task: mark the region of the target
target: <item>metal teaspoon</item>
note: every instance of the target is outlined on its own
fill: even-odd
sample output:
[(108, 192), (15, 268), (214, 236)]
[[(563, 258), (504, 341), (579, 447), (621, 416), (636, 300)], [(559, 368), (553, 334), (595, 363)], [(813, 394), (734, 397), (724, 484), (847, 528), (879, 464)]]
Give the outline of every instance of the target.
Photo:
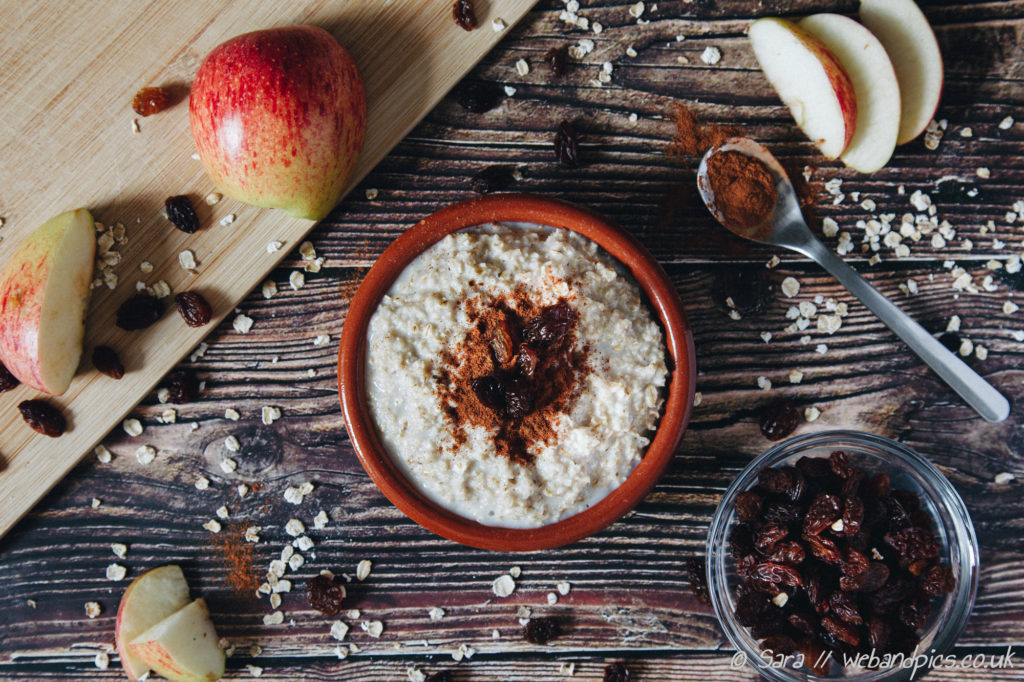
[[(731, 138), (707, 151), (700, 164), (697, 175), (697, 185), (703, 201), (716, 219), (736, 235), (753, 241), (785, 247), (807, 256), (827, 270), (899, 337), (956, 392), (988, 422), (1001, 422), (1009, 416), (1010, 406), (1009, 401), (991, 385), (923, 328), (867, 282), (853, 269), (833, 253), (812, 234), (801, 213), (794, 189), (782, 167), (770, 152), (758, 143), (746, 138)], [(739, 227), (727, 224), (716, 206), (707, 173), (707, 161), (713, 154), (733, 150), (759, 160), (768, 169), (775, 181), (779, 199), (769, 225), (756, 226), (747, 233)]]

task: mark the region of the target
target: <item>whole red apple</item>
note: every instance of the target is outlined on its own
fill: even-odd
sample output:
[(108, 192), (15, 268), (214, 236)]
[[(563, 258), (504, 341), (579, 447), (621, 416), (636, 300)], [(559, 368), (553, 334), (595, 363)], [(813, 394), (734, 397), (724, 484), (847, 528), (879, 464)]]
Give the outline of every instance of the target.
[(366, 101), (363, 83), (351, 54), (328, 32), (314, 26), (291, 26), (247, 33), (228, 40), (214, 49), (200, 65), (191, 92), (189, 109), (192, 134), (206, 172), (224, 194), (255, 206), (279, 208), (294, 216), (314, 220), (325, 217), (336, 204), (355, 165), (363, 143), (366, 121)]

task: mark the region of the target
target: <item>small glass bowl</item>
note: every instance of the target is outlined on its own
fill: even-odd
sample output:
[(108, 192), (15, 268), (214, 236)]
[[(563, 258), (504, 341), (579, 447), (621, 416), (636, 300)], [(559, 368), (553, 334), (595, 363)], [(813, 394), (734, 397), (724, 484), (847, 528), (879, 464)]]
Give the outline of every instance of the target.
[[(934, 520), (936, 540), (941, 544), (940, 560), (952, 568), (957, 585), (952, 593), (932, 600), (932, 612), (921, 633), (921, 641), (916, 653), (937, 656), (946, 654), (964, 630), (976, 599), (979, 570), (979, 550), (973, 526), (963, 501), (945, 476), (925, 458), (905, 445), (876, 435), (851, 431), (830, 431), (794, 438), (776, 445), (750, 462), (727, 489), (712, 518), (706, 548), (708, 589), (715, 612), (725, 633), (738, 652), (734, 660), (746, 660), (765, 679), (782, 681), (823, 679), (808, 668), (813, 661), (795, 668), (793, 656), (781, 664), (781, 656), (769, 657), (762, 653), (758, 642), (735, 618), (735, 595), (742, 581), (736, 573), (736, 561), (729, 553), (728, 538), (736, 520), (735, 503), (737, 496), (755, 485), (760, 471), (767, 468), (794, 464), (800, 457), (828, 457), (835, 449), (847, 452), (851, 464), (871, 473), (889, 474), (892, 490), (903, 489), (918, 493), (922, 508)], [(856, 665), (845, 667), (833, 657), (828, 678), (874, 682), (909, 679), (914, 668), (867, 669)]]

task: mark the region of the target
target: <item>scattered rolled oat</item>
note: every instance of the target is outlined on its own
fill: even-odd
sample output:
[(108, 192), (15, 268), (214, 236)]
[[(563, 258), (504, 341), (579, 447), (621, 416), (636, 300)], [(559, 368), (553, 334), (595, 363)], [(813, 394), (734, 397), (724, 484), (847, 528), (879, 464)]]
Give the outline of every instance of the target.
[(819, 409), (813, 406), (810, 406), (804, 409), (804, 417), (807, 422), (812, 422), (818, 419), (821, 413)]
[(516, 586), (513, 577), (507, 574), (503, 574), (493, 581), (492, 587), (493, 593), (497, 596), (502, 598), (510, 596), (514, 591)]
[(194, 485), (197, 490), (205, 490), (209, 488), (210, 482), (206, 477), (202, 476), (197, 478)]
[(319, 529), (325, 528), (329, 521), (329, 517), (325, 511), (322, 510), (313, 518), (314, 528)]
[(119, 558), (124, 559), (126, 556), (128, 549), (127, 545), (123, 543), (112, 543), (111, 546), (112, 553)]
[(240, 419), (240, 415), (238, 411), (233, 408), (225, 408), (224, 418), (234, 421), (238, 421)]
[(694, 399), (693, 403), (694, 407), (699, 406), (702, 402), (703, 399), (702, 392), (698, 391), (694, 393)]
[(108, 580), (117, 581), (124, 579), (127, 573), (127, 569), (120, 564), (112, 563), (107, 566), (106, 571), (106, 576)]
[(330, 634), (335, 640), (340, 641), (344, 640), (350, 627), (342, 621), (338, 620), (333, 622), (330, 630)]
[(224, 519), (229, 518), (229, 512), (228, 508), (224, 505), (223, 505), (216, 510), (216, 514), (219, 518)]
[(801, 383), (804, 376), (802, 372), (795, 369), (791, 370), (788, 376), (789, 382), (792, 384), (797, 384)]
[(91, 619), (98, 617), (102, 611), (101, 606), (98, 602), (90, 601), (85, 603), (84, 607), (87, 617)]
[(109, 669), (109, 655), (105, 652), (98, 652), (95, 656), (94, 660), (94, 664), (96, 668), (103, 670)]
[(556, 584), (556, 589), (562, 596), (568, 595), (571, 589), (571, 584), (567, 581), (562, 581)]
[(1002, 130), (1006, 130), (1012, 127), (1014, 123), (1014, 120), (1012, 116), (1007, 116), (1003, 119), (1002, 119), (998, 125), (998, 128)]
[(220, 467), (224, 473), (232, 473), (237, 470), (238, 462), (229, 457), (225, 457), (220, 463)]
[(799, 293), (800, 285), (798, 280), (791, 276), (787, 276), (783, 281), (781, 285), (781, 290), (785, 296), (791, 298), (795, 296)]
[(758, 376), (757, 379), (757, 384), (760, 389), (765, 390), (770, 390), (772, 386), (772, 382), (764, 376)]
[(252, 664), (246, 664), (246, 668), (249, 673), (254, 677), (261, 677), (263, 673), (263, 668)]
[(214, 519), (209, 519), (202, 527), (212, 533), (219, 533), (222, 529), (222, 525), (218, 521)]
[(431, 621), (434, 622), (440, 621), (445, 615), (445, 611), (438, 607), (432, 607), (428, 610), (428, 614)]
[(148, 445), (144, 445), (137, 448), (135, 455), (137, 460), (140, 464), (147, 465), (153, 462), (157, 454), (155, 448)]
[(223, 197), (221, 193), (215, 192), (211, 192), (205, 196), (204, 200), (207, 205), (212, 206), (217, 204)]
[(645, 4), (642, 0), (629, 7), (628, 11), (629, 15), (634, 18), (639, 19), (643, 14), (645, 10)]
[(327, 345), (330, 341), (330, 334), (319, 334), (314, 338), (313, 343), (314, 346), (320, 346)]
[(228, 214), (219, 221), (220, 225), (225, 226), (233, 223), (236, 219), (236, 214)]
[(26, 601), (26, 605), (33, 609), (37, 608), (37, 604), (36, 600), (32, 599), (27, 599)]
[(100, 444), (94, 448), (94, 453), (98, 462), (105, 464), (112, 462), (112, 453), (104, 445)]
[(306, 529), (304, 524), (299, 519), (292, 518), (286, 523), (285, 528), (286, 533), (293, 537), (297, 537), (304, 534)]
[(138, 419), (130, 418), (124, 420), (122, 424), (122, 428), (129, 436), (136, 437), (142, 434), (144, 430), (144, 428)]
[(274, 625), (283, 623), (284, 618), (284, 614), (279, 611), (275, 611), (272, 613), (264, 615), (263, 620), (264, 625)]
[(565, 676), (570, 676), (570, 677), (574, 675), (575, 663), (571, 662), (562, 662), (559, 666), (559, 674)]
[(407, 677), (410, 682), (425, 682), (426, 678), (426, 674), (414, 667), (408, 667), (406, 671)]
[(267, 253), (274, 253), (280, 251), (283, 246), (283, 242), (279, 241), (271, 241), (267, 243), (266, 248)]
[(721, 59), (721, 52), (719, 48), (712, 46), (707, 46), (700, 56), (701, 60), (706, 64), (711, 65), (717, 64)]
[(358, 580), (363, 581), (369, 576), (372, 568), (372, 562), (368, 559), (363, 559), (358, 563), (356, 571), (356, 576)]
[(291, 273), (289, 277), (289, 284), (292, 289), (297, 291), (300, 288), (305, 285), (305, 279), (304, 274), (300, 271), (296, 270)]
[(1003, 312), (1008, 315), (1016, 312), (1020, 309), (1018, 305), (1011, 301), (1005, 301), (1002, 307)]
[(979, 178), (986, 179), (990, 178), (991, 172), (989, 168), (985, 167), (980, 167), (976, 169), (976, 174)]
[(232, 325), (235, 330), (241, 333), (248, 333), (251, 329), (253, 325), (253, 319), (243, 314), (239, 314), (234, 319)]
[(279, 408), (272, 406), (263, 406), (261, 409), (261, 420), (264, 425), (271, 425), (275, 421), (281, 417), (281, 411)]
[(261, 288), (262, 294), (265, 299), (270, 299), (279, 292), (276, 283), (271, 280), (267, 280), (262, 283)]
[(502, 18), (499, 17), (492, 19), (491, 24), (493, 31), (497, 33), (502, 31), (507, 28), (507, 23)]
[(374, 620), (370, 621), (365, 621), (361, 623), (361, 627), (370, 637), (379, 638), (383, 631), (383, 623), (378, 620)]
[(994, 482), (998, 484), (1005, 484), (1015, 480), (1015, 475), (1011, 473), (1007, 472), (1001, 472), (994, 477)]
[(558, 600), (558, 595), (554, 592), (548, 592), (546, 598), (549, 605), (553, 605), (557, 604)]
[(259, 528), (254, 526), (247, 526), (244, 533), (244, 539), (246, 542), (257, 543), (260, 541)]
[(178, 258), (179, 264), (183, 269), (191, 271), (197, 267), (197, 262), (194, 253), (190, 250), (186, 249), (179, 253)]
[(293, 545), (300, 551), (308, 551), (314, 547), (315, 545), (314, 541), (306, 535), (298, 537), (294, 542), (293, 540)]
[(528, 74), (530, 70), (529, 64), (525, 60), (521, 58), (516, 61), (515, 66), (516, 70), (519, 75), (524, 76)]
[(224, 445), (226, 449), (232, 452), (238, 452), (240, 449), (240, 443), (234, 435), (230, 435), (225, 438)]

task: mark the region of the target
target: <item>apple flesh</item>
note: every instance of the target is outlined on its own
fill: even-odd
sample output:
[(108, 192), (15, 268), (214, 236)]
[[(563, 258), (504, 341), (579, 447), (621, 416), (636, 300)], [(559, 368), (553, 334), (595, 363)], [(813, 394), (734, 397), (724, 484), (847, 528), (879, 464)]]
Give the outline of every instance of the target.
[(789, 21), (775, 18), (762, 18), (750, 25), (749, 37), (760, 66), (783, 102), (788, 106), (798, 126), (815, 143), (826, 158), (833, 159), (840, 156), (854, 136), (858, 108), (853, 83), (840, 62), (824, 44), (812, 34)]
[(67, 390), (78, 366), (81, 354), (85, 315), (90, 295), (96, 245), (94, 220), (88, 210), (81, 208), (56, 216), (34, 231), (13, 255), (0, 274), (0, 360), (17, 379), (36, 389), (58, 396)]
[(840, 157), (846, 165), (860, 172), (871, 173), (885, 166), (894, 152), (900, 126), (900, 92), (895, 70), (883, 45), (868, 29), (851, 18), (836, 14), (825, 13), (812, 15), (801, 20), (798, 25), (814, 35), (836, 56), (853, 83), (857, 107), (857, 118), (854, 136)]
[(861, 0), (859, 16), (861, 21), (880, 41), (891, 59), (899, 84), (901, 99), (901, 116), (897, 144), (903, 144), (917, 137), (927, 127), (937, 109), (944, 83), (943, 62), (937, 39), (926, 17), (913, 0)]
[(189, 602), (189, 587), (180, 567), (176, 565), (166, 565), (149, 570), (135, 578), (124, 593), (116, 616), (115, 641), (122, 665), (129, 678), (136, 681), (150, 671), (150, 666), (131, 650), (129, 643), (151, 627), (185, 607)]
[(131, 650), (154, 671), (173, 682), (212, 682), (224, 675), (225, 657), (204, 599), (199, 598), (151, 627), (130, 642)]
[(294, 26), (257, 31), (238, 36), (216, 47), (201, 63), (191, 90), (189, 109), (190, 125), (200, 159), (208, 175), (224, 194), (255, 206), (279, 208), (296, 217), (317, 220), (327, 215), (337, 202), (353, 170), (362, 147), (366, 122), (366, 101), (363, 83), (353, 58), (329, 32), (313, 26)]

